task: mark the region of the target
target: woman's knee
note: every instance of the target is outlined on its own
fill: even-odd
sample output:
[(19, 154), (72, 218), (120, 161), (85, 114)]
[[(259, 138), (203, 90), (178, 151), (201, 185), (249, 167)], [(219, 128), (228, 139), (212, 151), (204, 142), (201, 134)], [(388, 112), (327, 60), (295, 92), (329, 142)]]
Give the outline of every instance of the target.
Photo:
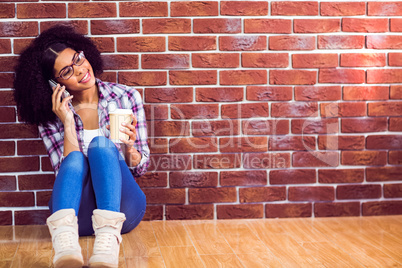
[(60, 168), (62, 169), (66, 169), (71, 171), (75, 170), (79, 171), (86, 170), (86, 166), (87, 167), (85, 155), (80, 151), (72, 151), (66, 156), (62, 163)]
[(107, 138), (103, 136), (98, 136), (94, 138), (93, 138), (88, 147), (88, 157), (89, 157), (95, 153), (102, 153), (103, 155), (107, 153), (115, 154), (118, 153), (117, 149), (113, 142), (111, 141)]

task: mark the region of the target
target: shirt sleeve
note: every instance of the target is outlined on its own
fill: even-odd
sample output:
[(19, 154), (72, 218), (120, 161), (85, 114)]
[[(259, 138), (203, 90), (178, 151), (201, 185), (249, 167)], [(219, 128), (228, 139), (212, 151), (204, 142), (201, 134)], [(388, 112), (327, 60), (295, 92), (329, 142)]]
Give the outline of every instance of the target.
[(142, 99), (140, 94), (137, 90), (129, 88), (129, 99), (132, 105), (133, 114), (137, 117), (137, 123), (136, 127), (137, 137), (134, 146), (141, 155), (142, 157), (140, 162), (137, 166), (133, 167), (129, 167), (133, 175), (133, 176), (137, 177), (141, 176), (145, 174), (148, 168), (150, 161), (150, 151), (148, 145), (147, 139), (148, 139), (147, 131), (145, 114)]
[(60, 167), (60, 166), (64, 158), (63, 156), (64, 146), (64, 133), (62, 129), (61, 131), (57, 125), (50, 125), (46, 126), (40, 125), (38, 127), (40, 135), (43, 141), (49, 156), (51, 164), (55, 172), (56, 177)]

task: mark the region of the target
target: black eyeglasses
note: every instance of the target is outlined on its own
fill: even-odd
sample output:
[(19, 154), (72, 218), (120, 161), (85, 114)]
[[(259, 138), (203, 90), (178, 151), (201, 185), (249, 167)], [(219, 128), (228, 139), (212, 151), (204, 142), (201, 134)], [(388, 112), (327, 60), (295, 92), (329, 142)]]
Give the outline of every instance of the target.
[(61, 78), (65, 80), (69, 79), (74, 73), (73, 65), (79, 66), (83, 64), (85, 62), (85, 58), (86, 59), (83, 51), (79, 51), (81, 52), (76, 53), (73, 58), (72, 63), (71, 65), (65, 67), (59, 72), (59, 76), (57, 77), (54, 79)]

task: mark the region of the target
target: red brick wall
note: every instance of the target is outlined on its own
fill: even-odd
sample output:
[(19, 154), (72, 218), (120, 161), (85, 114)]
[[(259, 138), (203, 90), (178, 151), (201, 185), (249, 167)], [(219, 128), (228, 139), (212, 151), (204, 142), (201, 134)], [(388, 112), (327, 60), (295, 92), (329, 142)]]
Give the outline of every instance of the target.
[(402, 214), (402, 1), (377, 2), (365, 1), (334, 2), (330, 1), (77, 1), (50, 2), (34, 0), (0, 1), (0, 224), (26, 224), (43, 223), (48, 214), (47, 205), (54, 179), (46, 152), (35, 127), (26, 126), (18, 120), (12, 95), (13, 66), (19, 53), (40, 32), (56, 23), (71, 23), (97, 43), (105, 60), (106, 70), (103, 79), (135, 86), (144, 96), (152, 156), (148, 175), (138, 179), (148, 198), (147, 219), (207, 219), (377, 215)]

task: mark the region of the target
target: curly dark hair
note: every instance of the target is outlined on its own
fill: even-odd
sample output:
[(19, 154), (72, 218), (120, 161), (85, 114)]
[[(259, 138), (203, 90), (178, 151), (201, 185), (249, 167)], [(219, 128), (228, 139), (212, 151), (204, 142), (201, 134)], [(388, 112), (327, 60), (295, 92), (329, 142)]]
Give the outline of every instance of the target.
[(70, 48), (76, 51), (84, 51), (85, 56), (91, 65), (95, 75), (100, 75), (103, 71), (103, 65), (99, 50), (89, 38), (76, 32), (72, 27), (63, 25), (57, 25), (39, 34), (38, 38), (35, 38), (29, 47), (21, 53), (15, 70), (14, 89), (14, 97), (17, 104), (18, 113), (23, 121), (29, 124), (40, 125), (47, 125), (56, 121), (57, 117), (52, 111), (52, 90), (47, 81), (53, 77), (53, 68), (57, 55), (54, 51), (58, 53), (62, 51), (66, 48)]

